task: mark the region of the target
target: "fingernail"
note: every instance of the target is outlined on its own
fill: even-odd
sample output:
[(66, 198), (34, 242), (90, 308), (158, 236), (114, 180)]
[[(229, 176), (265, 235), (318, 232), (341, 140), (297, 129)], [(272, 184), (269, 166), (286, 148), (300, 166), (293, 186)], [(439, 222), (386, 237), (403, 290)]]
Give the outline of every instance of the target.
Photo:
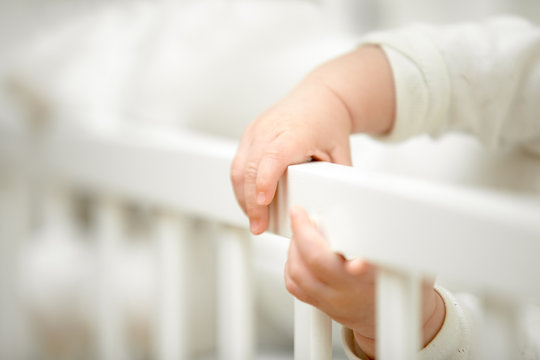
[(257, 204), (260, 205), (265, 205), (266, 203), (266, 196), (264, 192), (259, 192), (257, 196)]
[(293, 206), (289, 209), (289, 212), (290, 216), (295, 217), (296, 217), (299, 211), (299, 210), (298, 206), (295, 205)]

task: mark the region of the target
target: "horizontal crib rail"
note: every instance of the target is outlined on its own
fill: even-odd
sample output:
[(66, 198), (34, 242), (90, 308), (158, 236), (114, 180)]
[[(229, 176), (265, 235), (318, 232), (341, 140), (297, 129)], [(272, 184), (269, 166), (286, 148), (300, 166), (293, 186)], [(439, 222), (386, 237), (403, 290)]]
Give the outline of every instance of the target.
[[(295, 204), (300, 204), (321, 221), (321, 225), (333, 248), (350, 257), (365, 257), (380, 265), (418, 273), (443, 275), (447, 278), (472, 284), (478, 291), (512, 293), (532, 301), (540, 302), (540, 284), (538, 280), (540, 265), (537, 256), (540, 251), (540, 196), (534, 196), (431, 182), (393, 175), (361, 172), (353, 168), (326, 163), (311, 163), (289, 167), (285, 188), (287, 193), (285, 207)], [(287, 214), (281, 210), (278, 214)], [(282, 216), (282, 222), (288, 221)]]
[[(272, 232), (289, 238), (288, 209), (293, 204), (302, 205), (316, 218), (333, 247), (348, 257), (363, 257), (380, 265), (378, 306), (387, 310), (378, 311), (378, 345), (382, 359), (414, 359), (419, 343), (418, 292), (421, 274), (440, 275), (473, 285), (482, 292), (501, 292), (540, 303), (540, 288), (537, 278), (540, 268), (537, 255), (540, 251), (540, 197), (516, 193), (437, 183), (390, 174), (370, 173), (353, 168), (326, 163), (311, 163), (291, 166), (280, 182), (278, 193), (272, 207)], [(0, 129), (0, 167), (27, 170), (36, 179), (58, 183), (116, 198), (143, 202), (179, 213), (187, 213), (212, 220), (237, 228), (247, 228), (247, 221), (235, 201), (229, 178), (230, 164), (236, 148), (234, 141), (187, 131), (166, 132), (141, 128), (114, 134), (87, 135), (45, 132), (36, 137), (20, 132)], [(330, 323), (327, 317), (316, 310), (297, 303), (295, 307), (297, 329), (295, 333), (295, 359), (326, 359), (331, 356)], [(243, 259), (249, 257), (242, 237), (234, 235), (230, 248)], [(243, 353), (242, 358), (250, 358), (251, 348), (229, 349), (225, 346), (222, 358), (229, 358), (229, 352)], [(184, 331), (174, 325), (163, 339), (162, 348), (170, 348), (172, 335)], [(104, 358), (114, 358), (115, 345), (107, 342), (102, 340)], [(234, 269), (235, 274), (249, 274), (247, 262)], [(235, 257), (227, 256), (223, 269), (231, 269), (235, 266), (226, 260)], [(105, 311), (112, 309), (106, 297), (101, 308)], [(250, 329), (252, 318), (246, 317), (243, 329)], [(164, 236), (163, 247), (171, 243)], [(249, 294), (247, 286), (241, 293)]]
[[(427, 273), (445, 275), (460, 281), (466, 280), (483, 288), (519, 294), (540, 302), (540, 287), (537, 280), (540, 268), (536, 255), (540, 252), (540, 196), (535, 196), (432, 182), (391, 174), (369, 173), (352, 168), (326, 163), (310, 163), (288, 167), (288, 175), (281, 181), (276, 203), (273, 207), (273, 232), (289, 237), (287, 208), (293, 204), (300, 204), (322, 221), (325, 232), (335, 249), (349, 256), (361, 256), (383, 265)], [(145, 129), (120, 135), (93, 136), (51, 135), (40, 144), (40, 161), (47, 175), (68, 184), (160, 205), (172, 210), (183, 211), (235, 226), (247, 227), (247, 220), (236, 203), (229, 178), (230, 163), (236, 148), (235, 141), (188, 131), (164, 132)], [(19, 141), (5, 141), (1, 147), (2, 155), (22, 153)], [(2, 138), (13, 139), (4, 132)]]
[(187, 213), (231, 225), (247, 227), (247, 221), (235, 200), (229, 177), (230, 163), (236, 149), (236, 142), (190, 131), (172, 132), (140, 129), (119, 135), (79, 136), (54, 136), (44, 137), (41, 152), (41, 161), (44, 165), (45, 176), (74, 186), (111, 194), (125, 198), (158, 205), (171, 210)]

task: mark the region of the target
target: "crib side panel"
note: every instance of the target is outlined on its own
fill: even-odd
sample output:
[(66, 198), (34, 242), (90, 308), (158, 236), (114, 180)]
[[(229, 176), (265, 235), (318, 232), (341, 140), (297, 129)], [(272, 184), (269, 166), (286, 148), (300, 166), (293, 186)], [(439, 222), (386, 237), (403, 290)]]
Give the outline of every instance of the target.
[(361, 256), (381, 265), (428, 274), (440, 274), (456, 280), (473, 284), (480, 290), (488, 290), (519, 294), (523, 298), (538, 301), (540, 297), (540, 288), (530, 284), (537, 284), (537, 275), (540, 271), (537, 255), (540, 251), (540, 198), (468, 189), (380, 175), (359, 173), (350, 168), (321, 163), (298, 165), (290, 168), (288, 174), (289, 204), (302, 203), (311, 214), (321, 219), (321, 226), (334, 248), (348, 256)]

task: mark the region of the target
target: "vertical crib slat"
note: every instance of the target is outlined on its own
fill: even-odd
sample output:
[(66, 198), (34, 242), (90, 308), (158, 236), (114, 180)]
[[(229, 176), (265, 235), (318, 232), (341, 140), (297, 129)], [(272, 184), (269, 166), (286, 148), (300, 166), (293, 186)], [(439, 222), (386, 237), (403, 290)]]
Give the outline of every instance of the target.
[(382, 267), (378, 269), (376, 300), (376, 307), (377, 311), (376, 318), (377, 359), (384, 360), (412, 360), (417, 358), (417, 354), (420, 347), (420, 277), (409, 274), (403, 274)]
[(254, 303), (252, 284), (251, 244), (250, 237), (246, 230), (225, 226), (219, 228), (221, 232), (218, 241), (218, 335), (218, 358), (222, 360), (248, 360), (253, 358), (255, 348)]
[(64, 231), (73, 226), (70, 220), (70, 213), (68, 193), (55, 189), (54, 190), (50, 190), (42, 196), (44, 203), (45, 226), (54, 229), (60, 229)]
[(97, 212), (97, 234), (98, 256), (98, 288), (97, 347), (98, 355), (100, 360), (121, 360), (126, 359), (126, 355), (122, 333), (122, 318), (118, 303), (116, 276), (116, 264), (118, 250), (122, 233), (122, 219), (120, 206), (113, 199), (105, 198), (99, 202)]
[(294, 302), (294, 360), (332, 360), (332, 321), (325, 313), (312, 306), (295, 299)]
[(190, 258), (188, 230), (188, 223), (186, 219), (168, 214), (159, 214), (156, 221), (158, 256), (157, 262), (158, 270), (158, 300), (156, 332), (156, 340), (157, 360), (180, 360), (187, 359), (189, 355), (187, 327), (187, 313), (188, 309), (187, 300), (189, 270), (187, 265)]
[(6, 188), (8, 185), (0, 183), (1, 186), (0, 191), (0, 319), (4, 319), (0, 323), (0, 358), (11, 358), (15, 357), (12, 344), (10, 344), (13, 340), (9, 334), (13, 321), (10, 314), (13, 314), (13, 306), (16, 303), (13, 298), (13, 270), (15, 267), (11, 264), (10, 257), (12, 260), (13, 245), (12, 243), (17, 237), (9, 225), (11, 223), (9, 215), (16, 204), (9, 197), (9, 193)]
[(26, 331), (25, 314), (19, 298), (19, 285), (17, 281), (17, 261), (20, 248), (30, 233), (30, 216), (28, 204), (29, 200), (29, 187), (25, 178), (17, 178), (0, 185), (0, 243), (0, 359), (24, 359), (29, 358), (30, 350)]
[[(327, 315), (315, 308), (296, 299), (294, 301), (294, 360), (328, 360), (332, 359), (332, 321)], [(285, 236), (291, 237), (290, 222), (288, 211), (290, 201), (289, 196), (287, 175), (284, 175), (279, 184), (277, 193), (270, 209), (270, 222), (269, 231)]]
[(294, 360), (308, 360), (310, 356), (311, 320), (311, 306), (296, 299), (294, 299)]
[(310, 345), (310, 360), (332, 360), (332, 323), (330, 318), (326, 314), (314, 307), (311, 307), (310, 322), (311, 322)]

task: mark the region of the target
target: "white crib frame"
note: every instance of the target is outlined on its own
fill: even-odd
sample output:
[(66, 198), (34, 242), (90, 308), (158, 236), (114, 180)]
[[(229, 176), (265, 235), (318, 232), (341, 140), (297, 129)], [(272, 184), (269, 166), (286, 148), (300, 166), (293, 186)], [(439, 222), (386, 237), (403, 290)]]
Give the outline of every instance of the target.
[[(280, 184), (278, 194), (272, 208), (272, 232), (289, 237), (287, 209), (293, 204), (300, 204), (319, 219), (334, 248), (349, 257), (362, 256), (380, 265), (377, 295), (377, 343), (380, 359), (415, 359), (420, 340), (419, 307), (419, 287), (421, 275), (437, 274), (473, 284), (480, 292), (514, 294), (528, 300), (540, 302), (540, 288), (537, 277), (540, 272), (540, 262), (536, 259), (540, 249), (540, 199), (508, 193), (458, 187), (391, 175), (361, 172), (356, 169), (325, 163), (309, 163), (290, 167)], [(50, 181), (72, 188), (83, 188), (102, 195), (100, 210), (100, 257), (103, 262), (103, 287), (107, 286), (107, 267), (113, 256), (118, 199), (138, 200), (165, 210), (159, 221), (157, 239), (160, 243), (164, 292), (161, 297), (162, 312), (158, 321), (159, 344), (157, 352), (160, 359), (184, 359), (187, 345), (177, 341), (187, 330), (181, 320), (186, 310), (178, 291), (189, 274), (179, 266), (182, 254), (188, 257), (189, 246), (175, 241), (184, 230), (173, 214), (191, 214), (221, 222), (224, 234), (220, 246), (220, 284), (235, 278), (235, 288), (220, 290), (220, 324), (234, 324), (234, 328), (218, 326), (218, 346), (220, 359), (251, 359), (254, 354), (252, 291), (250, 281), (249, 237), (247, 233), (247, 221), (235, 201), (229, 179), (229, 169), (236, 147), (235, 141), (185, 131), (167, 132), (148, 129), (97, 136), (55, 134), (41, 135), (38, 141), (24, 132), (0, 131), (0, 167), (4, 171), (25, 170), (20, 163), (40, 168), (39, 173)], [(331, 359), (331, 322), (324, 314), (297, 301), (295, 307), (295, 359)], [(117, 359), (125, 358), (119, 345), (114, 305), (105, 293), (100, 298), (101, 330), (100, 359)], [(21, 238), (21, 234), (3, 233), (3, 240)], [(10, 311), (8, 301), (3, 311)]]

